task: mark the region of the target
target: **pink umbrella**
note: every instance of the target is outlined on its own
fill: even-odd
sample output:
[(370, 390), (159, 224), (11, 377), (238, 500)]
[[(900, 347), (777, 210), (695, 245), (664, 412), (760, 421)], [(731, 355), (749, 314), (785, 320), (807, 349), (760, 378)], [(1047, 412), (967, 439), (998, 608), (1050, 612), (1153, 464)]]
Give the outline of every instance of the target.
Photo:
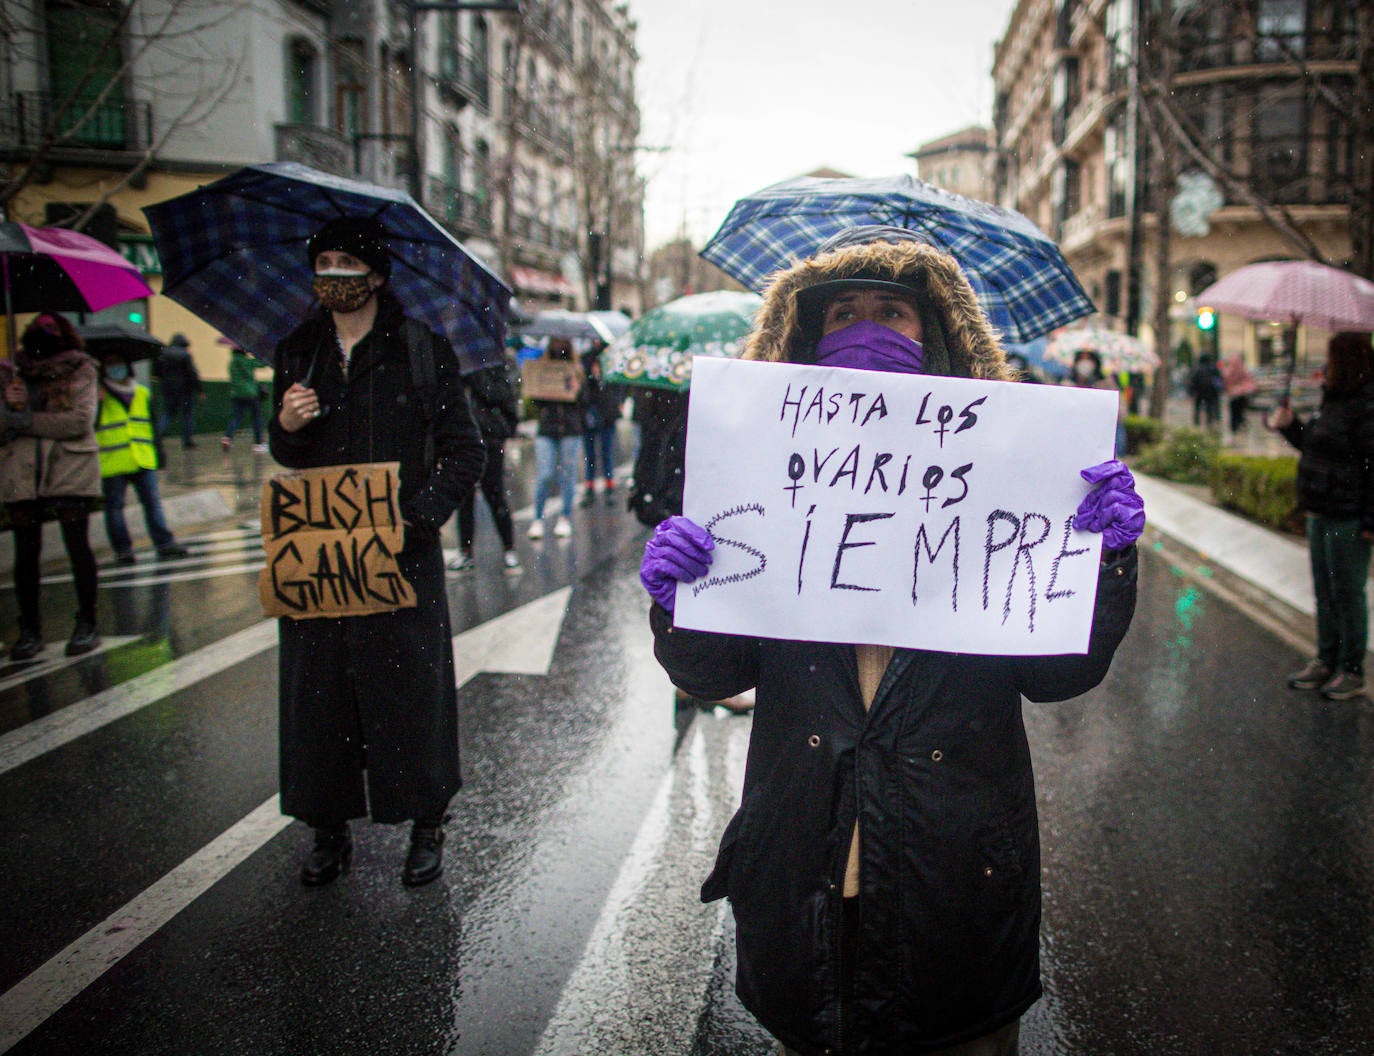
[(153, 296), (151, 288), (144, 282), (138, 269), (110, 247), (87, 235), (60, 228), (36, 227), (16, 222), (0, 222), (0, 280), (3, 284), (4, 310), (8, 320), (9, 349), (15, 348), (15, 313), (47, 311), (93, 312), (126, 301)]
[(1308, 260), (1263, 262), (1241, 267), (1194, 296), (1196, 304), (1260, 321), (1279, 321), (1313, 326), (1330, 331), (1374, 332), (1374, 283), (1346, 271)]

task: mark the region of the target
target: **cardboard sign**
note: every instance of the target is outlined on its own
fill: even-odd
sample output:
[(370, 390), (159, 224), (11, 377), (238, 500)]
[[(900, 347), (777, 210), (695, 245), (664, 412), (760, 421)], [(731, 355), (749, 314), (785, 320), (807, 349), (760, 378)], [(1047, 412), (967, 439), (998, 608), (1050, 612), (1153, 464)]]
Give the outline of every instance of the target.
[(261, 524), (267, 563), (259, 576), (259, 592), (265, 615), (298, 618), (355, 616), (386, 612), (416, 606), (416, 592), (399, 571), (395, 556), (403, 546), (404, 531), (399, 508), (399, 462), (359, 464), (297, 471), (272, 477), (264, 485), (261, 497)]
[(1112, 457), (1117, 409), (1116, 392), (697, 357), (690, 396), (684, 514), (711, 532), (716, 544), (709, 574), (677, 589), (675, 623), (683, 627), (784, 639), (877, 644), (979, 654), (1028, 655), (1086, 652), (1098, 577), (1101, 536), (1072, 528), (1073, 513), (1089, 489), (1079, 471)]
[(522, 394), (524, 398), (557, 402), (574, 402), (578, 397), (582, 383), (582, 372), (578, 364), (570, 360), (556, 360), (542, 357), (524, 362), (521, 367)]

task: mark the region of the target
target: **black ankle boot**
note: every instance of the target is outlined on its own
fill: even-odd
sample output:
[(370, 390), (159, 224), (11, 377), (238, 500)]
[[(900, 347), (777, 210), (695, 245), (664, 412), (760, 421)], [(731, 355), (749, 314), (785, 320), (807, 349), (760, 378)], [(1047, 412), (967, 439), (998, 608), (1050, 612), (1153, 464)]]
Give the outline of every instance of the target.
[(409, 849), (402, 873), (402, 883), (408, 886), (418, 886), (430, 883), (441, 875), (443, 867), (442, 850), (444, 835), (442, 819), (436, 822), (428, 820), (418, 820), (413, 824)]
[(65, 652), (67, 656), (76, 656), (90, 652), (101, 644), (101, 638), (96, 629), (94, 622), (78, 618), (75, 628), (66, 646)]
[(43, 651), (45, 644), (38, 631), (30, 629), (22, 629), (18, 640), (9, 652), (9, 659), (16, 662), (30, 660)]
[(338, 826), (314, 829), (314, 845), (301, 871), (301, 882), (307, 886), (321, 886), (331, 882), (348, 869), (352, 848), (351, 837), (347, 824)]

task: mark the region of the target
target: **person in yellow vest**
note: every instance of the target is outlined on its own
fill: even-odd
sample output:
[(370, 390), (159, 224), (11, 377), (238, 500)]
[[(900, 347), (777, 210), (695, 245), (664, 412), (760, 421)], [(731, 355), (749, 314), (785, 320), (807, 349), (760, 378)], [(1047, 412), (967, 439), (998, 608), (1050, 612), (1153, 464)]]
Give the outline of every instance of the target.
[(132, 485), (142, 505), (148, 533), (160, 557), (179, 557), (188, 555), (188, 550), (177, 543), (166, 523), (157, 482), (158, 459), (151, 413), (150, 391), (133, 377), (129, 361), (119, 353), (107, 353), (102, 359), (100, 402), (96, 426), (107, 535), (120, 565), (133, 565), (136, 561), (123, 510), (127, 486)]

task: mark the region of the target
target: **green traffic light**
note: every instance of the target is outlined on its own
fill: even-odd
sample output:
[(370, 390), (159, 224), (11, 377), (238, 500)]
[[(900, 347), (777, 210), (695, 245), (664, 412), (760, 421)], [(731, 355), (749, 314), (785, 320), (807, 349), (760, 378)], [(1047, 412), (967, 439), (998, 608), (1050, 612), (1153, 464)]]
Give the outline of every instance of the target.
[(144, 321), (144, 317), (141, 312), (131, 311), (128, 315), (128, 321), (133, 324), (138, 325), (142, 325)]
[(1215, 326), (1215, 314), (1211, 308), (1202, 308), (1198, 310), (1196, 324), (1199, 329), (1205, 331), (1211, 331)]

